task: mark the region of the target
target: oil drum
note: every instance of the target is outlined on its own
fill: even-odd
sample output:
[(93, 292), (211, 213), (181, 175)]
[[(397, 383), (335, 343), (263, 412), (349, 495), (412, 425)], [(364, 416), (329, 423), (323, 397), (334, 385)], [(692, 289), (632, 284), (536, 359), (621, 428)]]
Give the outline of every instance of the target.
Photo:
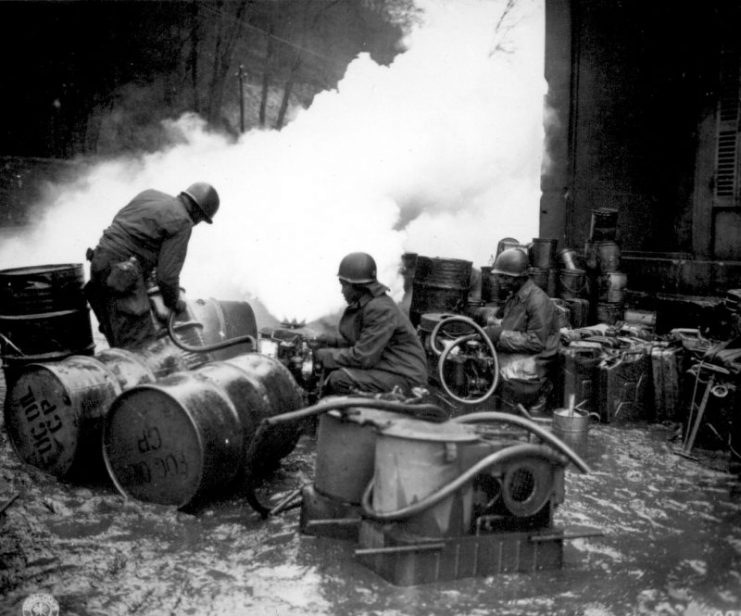
[[(217, 300), (212, 298), (198, 299), (189, 303), (189, 309), (192, 313), (195, 321), (201, 324), (201, 345), (211, 345), (245, 335), (250, 335), (257, 338), (258, 334), (255, 314), (250, 304), (246, 302)], [(216, 360), (223, 360), (254, 351), (248, 342), (229, 346), (209, 352), (209, 358)]]
[(89, 312), (83, 290), (84, 277), (82, 264), (56, 264), (0, 270), (0, 332), (6, 339), (1, 356), (6, 379), (10, 383), (16, 378), (23, 366), (32, 363), (59, 360), (74, 354), (91, 354), (94, 348)]
[(0, 270), (0, 304), (3, 314), (32, 314), (84, 309), (87, 305), (83, 290), (84, 284), (84, 272), (82, 264), (55, 264)]
[(154, 384), (141, 385), (124, 392), (113, 402), (105, 420), (103, 432), (103, 453), (106, 467), (114, 484), (122, 494), (142, 501), (182, 507), (202, 496), (228, 486), (239, 470), (243, 449), (242, 430), (236, 409), (223, 390), (192, 371), (172, 374)]
[(103, 433), (103, 452), (107, 469), (116, 487), (124, 494), (145, 501), (182, 507), (227, 487), (247, 472), (254, 473), (273, 467), (294, 448), (300, 433), (297, 424), (289, 423), (272, 426), (255, 445), (253, 458), (247, 459), (257, 427), (264, 418), (299, 409), (303, 401), (300, 389), (287, 369), (276, 359), (253, 353), (222, 361), (210, 362), (192, 371), (173, 374), (154, 383), (135, 387), (123, 393), (114, 401), (106, 418)]
[[(375, 512), (388, 513), (403, 509), (432, 495), (461, 475), (470, 459), (462, 453), (462, 448), (479, 440), (472, 427), (454, 422), (432, 423), (406, 418), (394, 422), (378, 432), (376, 443), (372, 504)], [(419, 535), (435, 537), (463, 535), (470, 527), (472, 516), (472, 489), (469, 483), (434, 505), (410, 517), (402, 523), (406, 531)]]
[(410, 320), (415, 327), (419, 324), (421, 315), (428, 312), (445, 312), (460, 313), (466, 308), (468, 292), (471, 280), (472, 262), (459, 259), (446, 259), (417, 256), (410, 310)]
[(58, 477), (82, 474), (95, 475), (95, 469), (102, 470), (100, 459), (100, 431), (104, 413), (121, 392), (121, 387), (112, 373), (95, 358), (83, 356), (71, 356), (62, 361), (44, 364), (28, 364), (8, 388), (4, 406), (5, 425), (12, 445), (21, 460)]
[(283, 423), (271, 426), (262, 432), (259, 442), (253, 444), (253, 437), (262, 420), (302, 408), (303, 402), (301, 390), (287, 368), (278, 360), (261, 354), (251, 353), (232, 358), (228, 360), (211, 362), (199, 368), (196, 372), (224, 390), (236, 408), (242, 428), (246, 456), (241, 465), (247, 473), (260, 475), (276, 467), (281, 459), (292, 452), (300, 435), (300, 426), (294, 423)]

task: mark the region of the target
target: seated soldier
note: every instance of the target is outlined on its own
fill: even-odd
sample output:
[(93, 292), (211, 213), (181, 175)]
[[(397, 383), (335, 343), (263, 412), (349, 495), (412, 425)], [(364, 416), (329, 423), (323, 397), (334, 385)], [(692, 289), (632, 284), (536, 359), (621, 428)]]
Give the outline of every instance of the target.
[(387, 292), (387, 288), (376, 280), (376, 263), (369, 254), (357, 252), (346, 255), (341, 261), (338, 274), (342, 293), (347, 304), (338, 326), (339, 335), (320, 336), (318, 341), (328, 346), (316, 350), (315, 357), (327, 373), (324, 394), (347, 394), (353, 391), (375, 393), (389, 392), (398, 387), (407, 392), (416, 387), (424, 387), (427, 382), (426, 356), (420, 341), (411, 323)]
[(529, 261), (527, 254), (519, 248), (510, 248), (503, 251), (497, 256), (491, 274), (499, 277), (497, 281), (501, 292), (506, 298), (500, 318), (489, 318), (484, 331), (494, 343), (498, 353), (501, 379), (500, 397), (502, 404), (512, 410), (520, 403), (534, 414), (545, 414), (549, 405), (549, 397), (553, 389), (552, 374), (557, 362), (560, 343), (560, 321), (554, 304), (549, 296), (531, 280), (528, 273)]

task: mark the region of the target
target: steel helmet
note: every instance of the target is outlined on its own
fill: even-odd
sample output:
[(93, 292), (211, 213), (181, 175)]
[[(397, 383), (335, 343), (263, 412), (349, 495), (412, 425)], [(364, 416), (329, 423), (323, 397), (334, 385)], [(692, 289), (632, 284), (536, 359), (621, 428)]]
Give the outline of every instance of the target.
[(341, 281), (353, 284), (365, 284), (375, 282), (376, 280), (377, 269), (375, 261), (371, 255), (361, 252), (354, 252), (346, 255), (342, 260), (339, 266), (338, 276)]
[(529, 258), (524, 250), (517, 248), (509, 248), (504, 250), (497, 256), (490, 273), (513, 277), (523, 277), (528, 275), (529, 262)]
[(203, 215), (207, 223), (212, 224), (212, 219), (219, 207), (220, 201), (219, 195), (212, 185), (204, 182), (196, 182), (188, 187), (183, 193), (191, 198)]

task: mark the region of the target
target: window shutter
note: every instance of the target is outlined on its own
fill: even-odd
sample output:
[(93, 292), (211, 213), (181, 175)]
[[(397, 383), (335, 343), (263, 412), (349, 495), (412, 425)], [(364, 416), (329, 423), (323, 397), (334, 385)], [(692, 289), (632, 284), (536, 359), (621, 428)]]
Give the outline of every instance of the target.
[(728, 51), (721, 54), (720, 79), (720, 94), (718, 102), (717, 123), (715, 188), (716, 206), (731, 206), (739, 204), (739, 115), (741, 104), (740, 98), (739, 55), (738, 51)]

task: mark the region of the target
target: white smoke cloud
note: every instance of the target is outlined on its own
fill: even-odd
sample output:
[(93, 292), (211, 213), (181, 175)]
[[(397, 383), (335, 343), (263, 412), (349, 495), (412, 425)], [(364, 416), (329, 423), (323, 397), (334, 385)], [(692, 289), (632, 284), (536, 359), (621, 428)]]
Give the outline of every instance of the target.
[(424, 21), (408, 38), (407, 49), (389, 66), (378, 66), (364, 53), (351, 63), (337, 90), (323, 92), (281, 132), (252, 130), (235, 143), (206, 131), (200, 118), (188, 115), (168, 125), (174, 146), (134, 161), (116, 160), (95, 166), (75, 184), (54, 187), (43, 218), (32, 235), (5, 242), (0, 251), (0, 268), (50, 263), (81, 262), (86, 246), (94, 246), (117, 210), (139, 191), (151, 187), (175, 194), (194, 181), (210, 181), (221, 195), (222, 206), (213, 224), (195, 227), (181, 281), (191, 298), (258, 299), (278, 318), (314, 319), (337, 311), (343, 304), (336, 278), (337, 263), (349, 251), (371, 252), (379, 264), (379, 277), (399, 298), (402, 282), (396, 273), (402, 252), (471, 260), (477, 266), (487, 264), (500, 238), (510, 235), (526, 242), (537, 235), (543, 138), (543, 45), (544, 31), (543, 0), (520, 0), (496, 29), (507, 4), (503, 1), (430, 0), (423, 3)]

